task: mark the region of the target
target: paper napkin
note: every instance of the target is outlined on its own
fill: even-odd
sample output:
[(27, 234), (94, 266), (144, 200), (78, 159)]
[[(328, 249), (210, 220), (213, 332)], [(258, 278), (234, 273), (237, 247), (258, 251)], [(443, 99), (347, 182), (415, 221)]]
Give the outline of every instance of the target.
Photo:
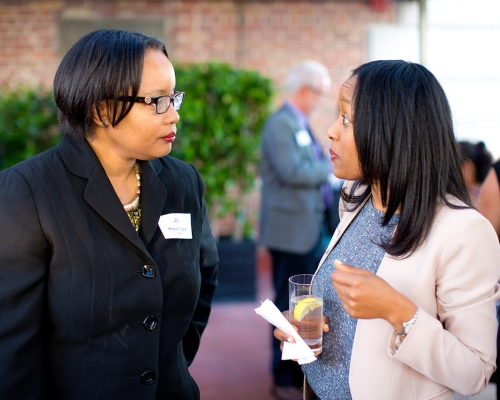
[(300, 336), (291, 324), (279, 310), (271, 300), (267, 299), (254, 311), (261, 316), (274, 326), (289, 334), (294, 337), (295, 343), (284, 342), (282, 356), (282, 360), (295, 360), (300, 364), (304, 364), (312, 362), (316, 360), (316, 357), (313, 352)]

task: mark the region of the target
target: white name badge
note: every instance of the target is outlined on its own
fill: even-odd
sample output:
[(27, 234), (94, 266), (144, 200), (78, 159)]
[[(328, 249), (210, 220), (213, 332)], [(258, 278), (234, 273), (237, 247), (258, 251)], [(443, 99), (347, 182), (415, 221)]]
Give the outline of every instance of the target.
[(163, 234), (166, 239), (192, 239), (191, 218), (191, 214), (181, 213), (172, 213), (170, 214), (166, 214), (161, 216), (159, 220), (159, 226)]
[(310, 145), (312, 141), (311, 138), (309, 134), (306, 130), (299, 130), (295, 135), (297, 143), (300, 147), (304, 147)]

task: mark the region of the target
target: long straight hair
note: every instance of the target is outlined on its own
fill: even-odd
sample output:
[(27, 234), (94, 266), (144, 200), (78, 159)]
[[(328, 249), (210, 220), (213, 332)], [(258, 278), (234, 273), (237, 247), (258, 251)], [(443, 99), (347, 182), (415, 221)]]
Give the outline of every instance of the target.
[[(382, 203), (387, 209), (382, 224), (387, 225), (393, 215), (400, 209), (397, 228), (390, 241), (382, 243), (382, 248), (392, 256), (407, 257), (421, 245), (429, 233), (440, 201), (452, 208), (467, 208), (472, 207), (461, 170), (461, 154), (454, 134), (451, 110), (443, 89), (433, 74), (421, 65), (397, 60), (381, 60), (364, 64), (354, 70), (351, 76), (356, 76), (353, 104), (354, 135), (364, 178), (354, 184), (350, 192), (343, 191), (342, 195), (351, 210), (357, 209), (369, 195), (373, 185), (378, 185), (381, 193)], [(466, 206), (454, 205), (448, 200), (447, 193), (464, 202)], [(367, 186), (359, 195), (354, 194), (357, 188)]]

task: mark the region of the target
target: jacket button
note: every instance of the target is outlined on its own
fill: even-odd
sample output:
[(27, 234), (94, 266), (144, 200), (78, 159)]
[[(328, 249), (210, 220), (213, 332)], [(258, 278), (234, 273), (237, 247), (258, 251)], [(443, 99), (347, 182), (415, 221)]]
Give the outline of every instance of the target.
[(145, 371), (141, 376), (141, 383), (145, 385), (149, 385), (154, 383), (155, 382), (156, 376), (155, 372), (151, 371)]
[(143, 322), (143, 326), (148, 330), (154, 330), (156, 327), (158, 323), (158, 321), (157, 317), (153, 316), (147, 316)]
[(147, 278), (154, 278), (156, 274), (155, 267), (151, 265), (144, 265), (142, 268), (142, 275)]

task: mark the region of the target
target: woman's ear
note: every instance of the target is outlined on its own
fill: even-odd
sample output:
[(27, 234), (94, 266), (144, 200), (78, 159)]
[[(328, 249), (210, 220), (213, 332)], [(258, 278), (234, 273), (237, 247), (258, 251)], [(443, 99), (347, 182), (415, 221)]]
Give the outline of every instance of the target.
[(95, 105), (92, 114), (92, 118), (95, 124), (99, 126), (106, 127), (107, 125), (106, 118), (107, 112), (107, 107), (104, 101), (100, 101), (102, 102), (96, 108)]

